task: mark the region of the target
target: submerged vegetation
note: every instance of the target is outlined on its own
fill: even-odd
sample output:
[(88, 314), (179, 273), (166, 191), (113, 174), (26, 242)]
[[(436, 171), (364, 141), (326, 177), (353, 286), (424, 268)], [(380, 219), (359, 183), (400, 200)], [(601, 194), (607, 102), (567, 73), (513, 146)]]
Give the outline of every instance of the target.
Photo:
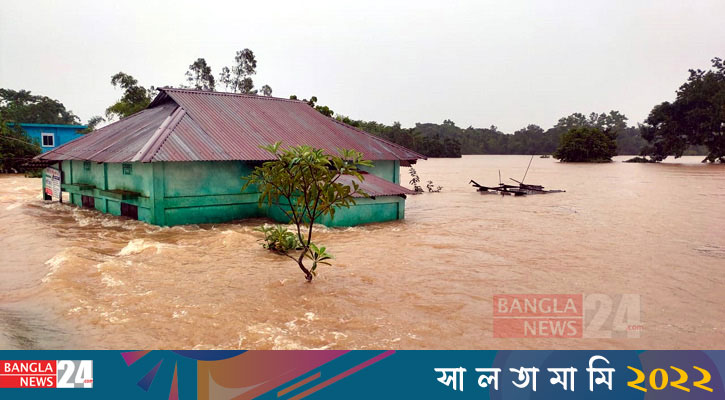
[(564, 162), (610, 162), (612, 157), (616, 155), (616, 141), (614, 135), (610, 132), (601, 130), (595, 127), (583, 127), (572, 129), (563, 135), (559, 146), (552, 157)]
[[(420, 185), (421, 180), (416, 171), (413, 167), (409, 167), (409, 173), (411, 177), (409, 184), (413, 186), (413, 190), (419, 193), (423, 193), (424, 191)], [(430, 179), (426, 185), (428, 192), (441, 192), (443, 188), (442, 186), (436, 186)]]
[(295, 233), (288, 230), (286, 226), (280, 225), (268, 226), (267, 224), (253, 229), (256, 231), (263, 233), (265, 237), (264, 237), (262, 246), (271, 251), (283, 254), (291, 250), (297, 250), (301, 249), (301, 244), (299, 239)]
[[(339, 155), (332, 155), (308, 146), (298, 146), (285, 149), (281, 149), (281, 141), (263, 148), (275, 156), (274, 161), (268, 161), (255, 168), (251, 175), (242, 179), (246, 180), (242, 190), (254, 185), (260, 193), (259, 200), (261, 206), (264, 202), (269, 207), (275, 207), (286, 216), (294, 227), (294, 232), (289, 232), (285, 226), (261, 227), (256, 230), (265, 233), (264, 247), (294, 260), (309, 283), (317, 274), (318, 264), (328, 264), (333, 255), (327, 253), (326, 247), (312, 242), (314, 226), (324, 215), (334, 219), (336, 209), (343, 207), (348, 208), (355, 203), (354, 195), (369, 197), (353, 179), (352, 187), (338, 181), (342, 175), (352, 176), (361, 182), (365, 179), (357, 167), (362, 166), (373, 166), (370, 161), (363, 159), (362, 153), (352, 150), (339, 150)], [(312, 262), (311, 266), (305, 265), (305, 258)]]
[(725, 162), (725, 64), (721, 58), (713, 58), (711, 70), (691, 70), (688, 80), (677, 90), (675, 102), (664, 102), (654, 107), (642, 128), (642, 136), (650, 143), (643, 150), (641, 155), (649, 156), (653, 161), (661, 161), (671, 154), (677, 158), (683, 155), (687, 149), (693, 146), (705, 146), (709, 152), (703, 162)]
[(631, 163), (654, 163), (657, 162), (649, 158), (640, 156), (637, 156), (624, 161), (622, 162)]

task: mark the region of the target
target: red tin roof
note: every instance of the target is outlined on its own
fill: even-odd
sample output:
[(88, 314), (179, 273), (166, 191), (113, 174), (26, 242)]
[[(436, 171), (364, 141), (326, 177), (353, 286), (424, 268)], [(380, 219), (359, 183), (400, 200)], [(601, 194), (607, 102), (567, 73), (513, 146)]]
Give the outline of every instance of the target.
[[(338, 178), (338, 182), (345, 184), (352, 187), (352, 181), (354, 180), (359, 186), (363, 190), (372, 197), (383, 196), (410, 195), (415, 194), (417, 192), (406, 188), (387, 180), (366, 172), (362, 172), (364, 179), (361, 183), (357, 178), (347, 175), (343, 175)], [(353, 195), (353, 197), (365, 197), (361, 195)]]
[(167, 88), (161, 88), (159, 94), (146, 109), (36, 157), (45, 160), (63, 160), (72, 159), (102, 162), (209, 161), (238, 160), (270, 160), (272, 155), (259, 147), (282, 140), (284, 146), (307, 145), (333, 152), (341, 148), (353, 149), (362, 152), (365, 158), (371, 160), (389, 160), (414, 161), (426, 157), (406, 148), (362, 131), (321, 114), (301, 101), (261, 96)]

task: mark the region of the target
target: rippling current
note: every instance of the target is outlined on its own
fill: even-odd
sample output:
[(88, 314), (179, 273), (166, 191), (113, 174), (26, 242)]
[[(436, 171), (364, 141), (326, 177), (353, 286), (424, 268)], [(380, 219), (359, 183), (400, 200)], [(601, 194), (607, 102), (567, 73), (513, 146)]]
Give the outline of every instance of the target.
[[(415, 166), (423, 181), (432, 180), (444, 191), (408, 197), (404, 221), (334, 229), (321, 228), (315, 241), (326, 245), (336, 257), (333, 266), (323, 266), (315, 283), (307, 284), (292, 261), (265, 251), (259, 244), (260, 234), (251, 230), (265, 220), (249, 220), (236, 223), (162, 228), (58, 203), (45, 203), (40, 199), (41, 180), (0, 174), (0, 348), (177, 348), (192, 349), (447, 348), (721, 348), (725, 341), (725, 165), (701, 165), (698, 157), (687, 157), (662, 164), (563, 164), (551, 159), (535, 158), (525, 180), (567, 193), (516, 198), (477, 194), (467, 183), (471, 178), (482, 184), (497, 184), (499, 168), (503, 178), (521, 179), (530, 158), (526, 156), (466, 156), (461, 159), (430, 159)], [(639, 294), (641, 301), (641, 337), (612, 339), (497, 339), (492, 334), (493, 295), (503, 293), (568, 293)], [(401, 168), (401, 177), (407, 182), (408, 168)]]

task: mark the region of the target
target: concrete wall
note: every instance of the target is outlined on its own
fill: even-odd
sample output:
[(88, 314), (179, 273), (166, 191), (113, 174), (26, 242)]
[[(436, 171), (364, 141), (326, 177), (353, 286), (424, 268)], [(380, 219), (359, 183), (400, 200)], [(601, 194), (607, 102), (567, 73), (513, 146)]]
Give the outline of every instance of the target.
[[(397, 196), (385, 196), (374, 199), (364, 198), (356, 199), (356, 204), (348, 208), (337, 208), (333, 219), (326, 215), (316, 222), (329, 227), (340, 227), (353, 226), (363, 224), (389, 221), (393, 220), (404, 219), (405, 198)], [(267, 208), (267, 217), (284, 224), (289, 223), (289, 217), (280, 209), (283, 208), (289, 212), (289, 206), (278, 205)]]
[[(285, 224), (289, 220), (277, 206), (258, 206), (258, 192), (252, 187), (245, 192), (240, 191), (245, 182), (242, 177), (247, 176), (253, 169), (249, 164), (239, 161), (214, 162), (104, 163), (77, 161), (64, 161), (62, 167), (64, 175), (63, 189), (70, 193), (71, 203), (82, 206), (81, 195), (95, 197), (95, 208), (102, 212), (120, 216), (122, 202), (138, 206), (138, 219), (155, 225), (168, 226), (191, 224), (218, 223), (253, 217), (268, 217)], [(320, 223), (330, 226), (346, 226), (400, 219), (404, 217), (404, 199), (397, 196), (385, 196), (374, 199), (357, 199), (358, 204), (348, 209), (338, 209), (334, 219), (324, 218)], [(369, 173), (399, 183), (399, 163), (395, 161), (376, 162), (375, 168), (365, 168)]]
[(253, 170), (249, 165), (241, 161), (225, 162), (215, 162), (194, 162), (160, 163), (164, 179), (159, 183), (163, 185), (164, 211), (164, 220), (159, 224), (168, 225), (214, 223), (246, 218), (263, 216), (257, 204), (258, 195), (252, 187), (242, 194), (241, 189), (245, 182), (241, 178), (248, 175)]
[[(123, 163), (102, 163), (74, 160), (62, 161), (63, 181), (63, 189), (69, 193), (71, 203), (81, 207), (83, 195), (95, 197), (95, 208), (100, 211), (114, 215), (121, 216), (121, 202), (137, 206), (139, 220), (154, 224), (152, 205), (153, 186), (152, 175), (153, 164), (135, 163), (127, 163), (131, 167), (128, 174), (123, 174)], [(116, 193), (112, 193), (113, 190), (120, 190), (138, 193), (138, 197), (124, 198)]]
[(400, 168), (400, 161), (385, 160), (383, 161), (375, 161), (373, 167), (361, 167), (361, 170), (365, 171), (382, 178), (400, 185), (400, 178), (399, 174)]

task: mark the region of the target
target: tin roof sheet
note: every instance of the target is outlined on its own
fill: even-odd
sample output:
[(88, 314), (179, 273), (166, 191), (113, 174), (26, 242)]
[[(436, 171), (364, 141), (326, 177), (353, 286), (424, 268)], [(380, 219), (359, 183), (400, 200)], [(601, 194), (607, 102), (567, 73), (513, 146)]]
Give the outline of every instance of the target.
[[(352, 187), (352, 182), (355, 181), (366, 193), (372, 197), (385, 196), (411, 195), (417, 193), (414, 191), (406, 188), (385, 179), (369, 173), (363, 172), (362, 174), (364, 179), (362, 182), (350, 175), (342, 175), (337, 181)], [(353, 195), (353, 197), (365, 197), (360, 195)]]
[(323, 115), (301, 101), (261, 96), (179, 89), (163, 88), (147, 109), (102, 128), (37, 157), (46, 160), (80, 159), (101, 162), (121, 162), (253, 160), (270, 160), (273, 156), (259, 147), (280, 141), (286, 146), (307, 145), (333, 152), (343, 148), (361, 151), (368, 160), (399, 160), (412, 161), (426, 157), (404, 147), (367, 133)]

